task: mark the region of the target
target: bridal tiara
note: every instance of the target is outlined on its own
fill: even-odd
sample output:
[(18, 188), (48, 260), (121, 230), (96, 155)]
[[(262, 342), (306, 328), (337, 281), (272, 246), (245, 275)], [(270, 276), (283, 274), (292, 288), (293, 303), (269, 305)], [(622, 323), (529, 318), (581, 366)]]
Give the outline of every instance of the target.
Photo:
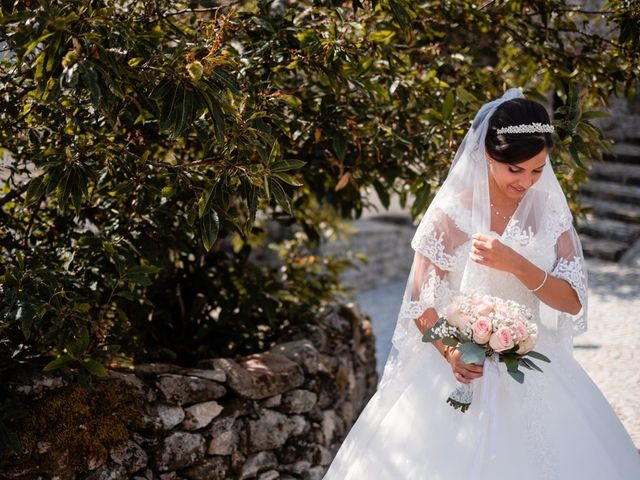
[(536, 133), (554, 133), (554, 128), (552, 125), (539, 123), (535, 123), (509, 126), (500, 128), (496, 130), (496, 134), (501, 134)]

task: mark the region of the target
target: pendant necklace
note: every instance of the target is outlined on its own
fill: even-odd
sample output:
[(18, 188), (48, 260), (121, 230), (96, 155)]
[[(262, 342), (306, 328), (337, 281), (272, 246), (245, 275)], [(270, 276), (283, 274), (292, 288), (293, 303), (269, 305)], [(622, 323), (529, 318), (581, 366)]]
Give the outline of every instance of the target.
[(520, 202), (518, 202), (515, 208), (511, 214), (507, 216), (503, 215), (497, 210), (494, 211), (495, 206), (494, 204), (490, 202), (490, 205), (496, 216), (502, 217), (505, 220), (509, 220), (513, 215), (517, 209), (519, 205)]

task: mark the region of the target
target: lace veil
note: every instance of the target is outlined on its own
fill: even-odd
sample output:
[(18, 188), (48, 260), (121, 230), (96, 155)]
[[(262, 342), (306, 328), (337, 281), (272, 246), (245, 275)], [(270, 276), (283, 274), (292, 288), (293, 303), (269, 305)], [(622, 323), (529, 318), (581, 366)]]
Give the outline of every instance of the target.
[[(421, 220), (411, 243), (415, 255), (392, 340), (392, 347), (384, 372), (381, 385), (399, 369), (405, 355), (409, 355), (416, 349), (434, 349), (423, 341), (414, 320), (429, 308), (434, 308), (440, 315), (454, 293), (473, 290), (500, 296), (502, 292), (492, 290), (492, 277), (498, 274), (511, 275), (476, 264), (469, 257), (471, 235), (477, 232), (499, 235), (490, 230), (490, 207), (487, 166), (484, 143), (490, 117), (498, 106), (505, 101), (524, 96), (520, 90), (514, 88), (507, 91), (501, 98), (484, 104), (477, 113), (470, 128), (456, 154), (447, 177)], [(551, 275), (566, 280), (577, 293), (583, 308), (577, 315), (570, 315), (550, 308), (540, 302), (514, 276), (510, 283), (521, 286), (514, 291), (515, 300), (534, 308), (545, 325), (570, 345), (572, 336), (586, 330), (587, 279), (581, 245), (572, 223), (572, 216), (548, 157), (543, 172), (537, 182), (527, 191), (499, 239), (504, 242)]]

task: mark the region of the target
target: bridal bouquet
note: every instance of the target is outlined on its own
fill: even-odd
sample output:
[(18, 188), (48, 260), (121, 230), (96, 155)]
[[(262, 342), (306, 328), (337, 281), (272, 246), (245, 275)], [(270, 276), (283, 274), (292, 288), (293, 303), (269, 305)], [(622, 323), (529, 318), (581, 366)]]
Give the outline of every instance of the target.
[[(444, 344), (455, 347), (462, 352), (462, 360), (466, 363), (483, 364), (486, 357), (497, 354), (497, 360), (506, 364), (507, 372), (519, 383), (524, 383), (524, 374), (519, 367), (543, 372), (531, 359), (533, 358), (546, 362), (551, 362), (547, 357), (533, 350), (537, 339), (537, 327), (532, 321), (533, 315), (528, 308), (514, 301), (477, 293), (462, 295), (456, 295), (448, 306), (444, 310), (444, 317), (439, 318), (435, 325), (424, 333), (423, 341), (428, 342), (441, 339)], [(464, 412), (470, 407), (473, 392), (472, 385), (460, 384), (447, 400), (447, 403)]]

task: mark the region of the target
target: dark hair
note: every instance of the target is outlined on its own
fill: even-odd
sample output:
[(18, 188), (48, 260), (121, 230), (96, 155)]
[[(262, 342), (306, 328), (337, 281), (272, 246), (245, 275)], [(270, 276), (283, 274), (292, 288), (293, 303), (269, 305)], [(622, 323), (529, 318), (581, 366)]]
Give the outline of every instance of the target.
[(554, 148), (551, 133), (533, 133), (497, 134), (497, 130), (503, 127), (535, 123), (550, 124), (550, 119), (548, 113), (542, 105), (534, 101), (521, 98), (515, 98), (500, 104), (489, 119), (488, 127), (485, 139), (485, 146), (489, 155), (496, 161), (504, 163), (517, 163), (525, 161), (535, 156), (545, 148), (550, 151)]

